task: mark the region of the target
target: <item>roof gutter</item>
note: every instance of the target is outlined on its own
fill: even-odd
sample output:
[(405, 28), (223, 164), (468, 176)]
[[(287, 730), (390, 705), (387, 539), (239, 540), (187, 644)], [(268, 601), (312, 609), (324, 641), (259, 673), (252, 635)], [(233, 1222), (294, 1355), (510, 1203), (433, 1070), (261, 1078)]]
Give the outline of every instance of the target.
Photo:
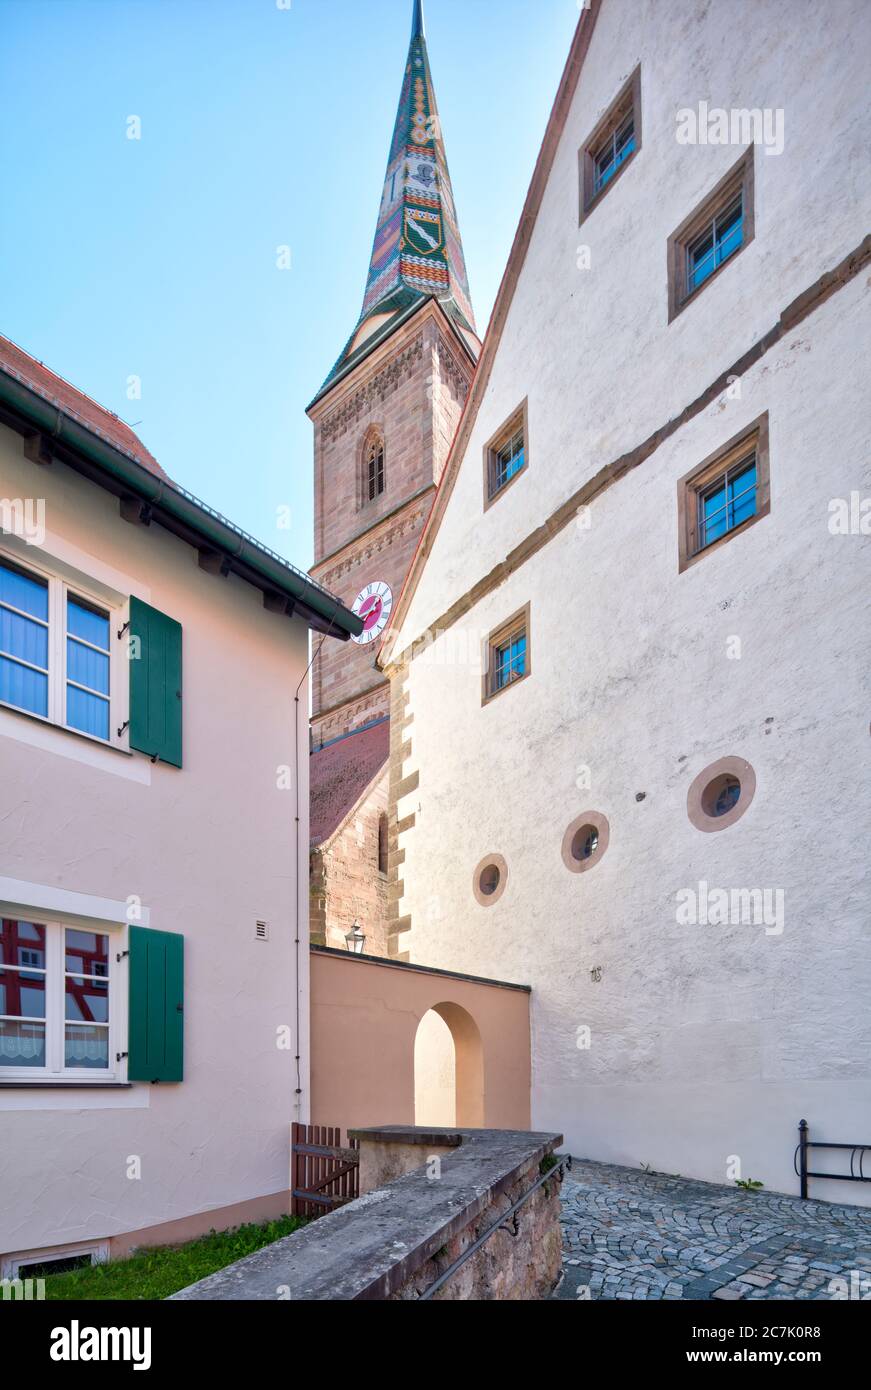
[(207, 545), (228, 557), (245, 577), (255, 576), (265, 588), (289, 598), (322, 620), (338, 638), (360, 635), (364, 623), (335, 597), (188, 494), (153, 473), (138, 461), (70, 418), (60, 408), (0, 370), (0, 404), (45, 436), (47, 441), (86, 459), (114, 484), (109, 490), (135, 497), (156, 513), (153, 519), (160, 521), (162, 512)]

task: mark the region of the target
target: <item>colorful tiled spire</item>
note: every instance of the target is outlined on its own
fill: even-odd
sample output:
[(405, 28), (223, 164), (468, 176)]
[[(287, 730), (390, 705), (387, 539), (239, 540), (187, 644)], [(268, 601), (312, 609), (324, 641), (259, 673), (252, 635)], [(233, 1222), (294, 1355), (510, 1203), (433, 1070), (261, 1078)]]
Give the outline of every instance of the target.
[(351, 338), (324, 385), (328, 385), (357, 355), (354, 344), (363, 323), (374, 315), (398, 314), (427, 297), (436, 298), (460, 327), (475, 331), (464, 257), (427, 52), (422, 0), (414, 0), (412, 32), (361, 314)]

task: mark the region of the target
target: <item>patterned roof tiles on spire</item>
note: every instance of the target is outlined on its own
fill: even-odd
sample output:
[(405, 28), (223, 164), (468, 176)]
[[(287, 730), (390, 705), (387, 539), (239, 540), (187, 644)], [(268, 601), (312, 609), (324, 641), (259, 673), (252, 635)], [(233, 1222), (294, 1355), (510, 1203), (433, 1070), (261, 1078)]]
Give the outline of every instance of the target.
[(375, 332), (379, 341), (393, 327), (390, 322), (430, 298), (436, 298), (461, 331), (476, 331), (456, 210), (426, 46), (422, 0), (415, 0), (410, 44), (390, 151), (361, 314), (350, 338), (324, 384), (319, 395), (371, 346)]

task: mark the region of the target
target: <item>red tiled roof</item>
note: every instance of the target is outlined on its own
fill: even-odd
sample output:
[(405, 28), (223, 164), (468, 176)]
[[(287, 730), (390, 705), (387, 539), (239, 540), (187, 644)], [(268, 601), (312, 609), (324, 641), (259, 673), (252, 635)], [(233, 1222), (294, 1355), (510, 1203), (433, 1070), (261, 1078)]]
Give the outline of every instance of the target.
[(54, 405), (81, 425), (133, 458), (157, 477), (167, 478), (166, 473), (129, 426), (118, 417), (49, 369), (10, 340), (0, 335), (0, 369)]
[(313, 845), (319, 844), (331, 836), (354, 807), (387, 759), (389, 751), (389, 722), (385, 720), (370, 728), (350, 735), (312, 754), (310, 758), (310, 838)]

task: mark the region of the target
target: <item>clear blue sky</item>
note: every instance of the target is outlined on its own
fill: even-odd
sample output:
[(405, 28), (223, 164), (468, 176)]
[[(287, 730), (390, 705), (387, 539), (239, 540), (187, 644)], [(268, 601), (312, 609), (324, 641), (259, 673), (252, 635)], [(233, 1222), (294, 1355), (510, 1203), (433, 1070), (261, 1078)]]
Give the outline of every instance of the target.
[[(410, 32), (412, 0), (291, 0), (169, 0), (0, 0), (0, 168), (0, 331), (131, 423), (174, 479), (303, 568), (311, 563), (312, 428), (303, 411), (332, 365), (358, 317)], [(578, 15), (577, 0), (425, 0), (428, 45), (480, 332), (487, 323)], [(291, 247), (291, 270), (276, 269), (276, 246)], [(141, 141), (126, 138), (130, 115), (142, 119)], [(141, 377), (142, 400), (127, 398), (129, 376)], [(292, 508), (291, 530), (277, 527), (277, 508)]]

